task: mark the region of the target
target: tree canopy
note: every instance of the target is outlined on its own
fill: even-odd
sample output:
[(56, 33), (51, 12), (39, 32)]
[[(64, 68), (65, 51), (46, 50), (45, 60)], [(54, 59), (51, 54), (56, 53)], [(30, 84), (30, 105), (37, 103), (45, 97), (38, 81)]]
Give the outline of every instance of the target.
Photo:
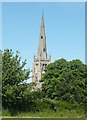
[(46, 73), (42, 74), (41, 82), (43, 82), (42, 85), (42, 90), (32, 91), (33, 85), (32, 83), (26, 83), (26, 80), (29, 79), (30, 70), (29, 69), (25, 69), (26, 61), (26, 60), (22, 62), (21, 59), (19, 52), (17, 51), (15, 55), (14, 54), (11, 49), (7, 49), (1, 52), (0, 63), (0, 73), (0, 78), (2, 78), (2, 104), (5, 109), (10, 109), (13, 115), (16, 110), (21, 111), (30, 111), (37, 112), (42, 111), (48, 109), (54, 110), (56, 113), (56, 111), (62, 109), (60, 110), (67, 109), (71, 109), (79, 104), (81, 106), (86, 106), (87, 97), (87, 65), (83, 63), (78, 59), (70, 61), (67, 61), (64, 59), (63, 58), (55, 61), (51, 63), (46, 67), (45, 72)]
[(16, 108), (20, 108), (21, 106), (20, 104), (22, 101), (24, 93), (27, 87), (27, 85), (25, 81), (26, 80), (29, 78), (29, 73), (30, 73), (29, 69), (26, 69), (24, 68), (26, 64), (26, 60), (23, 62), (21, 62), (21, 57), (19, 56), (19, 52), (17, 51), (15, 56), (12, 51), (12, 50), (7, 49), (3, 51), (2, 54), (2, 59), (3, 63), (2, 68), (2, 77), (3, 75), (2, 80), (2, 99), (3, 107), (8, 108), (12, 108), (10, 107)]
[(83, 104), (84, 104), (85, 100), (86, 96), (85, 98), (85, 92), (86, 94), (85, 89), (86, 89), (85, 86), (85, 82), (87, 74), (86, 70), (85, 72), (85, 67), (87, 67), (87, 65), (84, 64), (79, 60), (78, 59), (70, 61), (66, 61), (65, 59), (60, 59), (48, 65), (45, 71), (45, 74), (43, 74), (41, 82), (42, 81), (44, 82), (42, 88), (42, 89), (45, 93), (45, 96), (52, 99), (58, 100), (62, 100), (74, 103), (77, 102)]

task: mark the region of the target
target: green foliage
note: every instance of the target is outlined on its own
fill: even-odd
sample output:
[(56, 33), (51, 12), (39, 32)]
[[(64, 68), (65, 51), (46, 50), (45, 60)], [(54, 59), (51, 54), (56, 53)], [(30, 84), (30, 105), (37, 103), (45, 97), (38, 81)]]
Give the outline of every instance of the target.
[(0, 52), (0, 84), (1, 86), (2, 76), (2, 59), (1, 50)]
[(25, 65), (26, 65), (26, 61), (25, 61), (21, 63), (21, 58), (19, 56), (19, 52), (16, 52), (16, 54), (14, 57), (12, 50), (7, 49), (3, 51), (2, 54), (2, 59), (3, 63), (2, 70), (2, 77), (3, 75), (2, 80), (2, 103), (4, 108), (15, 109), (21, 109), (22, 106), (21, 106), (23, 103), (23, 99), (25, 91), (27, 87), (27, 85), (25, 81), (26, 80), (29, 78), (29, 71), (28, 69), (24, 69)]
[(2, 104), (1, 100), (2, 102), (2, 57), (1, 52), (0, 50), (0, 117), (2, 114), (2, 105), (1, 104)]
[(58, 60), (53, 63), (52, 63), (47, 66), (45, 74), (43, 74), (42, 81), (44, 82), (42, 86), (42, 89), (45, 93), (45, 97), (46, 97), (57, 100), (64, 100), (68, 102), (75, 103), (84, 104), (85, 98), (85, 93), (86, 95), (85, 88), (85, 83), (87, 71), (86, 73), (85, 68), (86, 65), (81, 62), (81, 61), (77, 59), (78, 60), (73, 60), (69, 62), (63, 59), (59, 59), (61, 60)]
[[(71, 104), (67, 105), (69, 104), (63, 101), (59, 101), (58, 104), (58, 108), (56, 112), (53, 110), (48, 108), (48, 104), (45, 103), (46, 106), (47, 104), (47, 108), (46, 109), (42, 109), (42, 107), (40, 111), (39, 111), (36, 109), (35, 108), (35, 112), (31, 111), (21, 111), (23, 112), (20, 111), (16, 112), (18, 113), (13, 116), (15, 117), (32, 117), (30, 118), (34, 117), (38, 120), (38, 117), (43, 117), (43, 119), (48, 117), (52, 118), (56, 117), (61, 118), (85, 118), (85, 116), (83, 108), (82, 109), (79, 105), (79, 109), (78, 107), (70, 110), (66, 108), (68, 107), (66, 106), (71, 106)], [(11, 112), (7, 110), (3, 110), (3, 116), (12, 116), (10, 113)], [(40, 102), (40, 104), (38, 100), (39, 108), (40, 110), (40, 105), (41, 106), (45, 107), (41, 103), (43, 102)]]
[[(16, 52), (16, 55), (13, 54), (12, 50), (7, 49), (0, 53), (0, 77), (2, 80), (2, 96), (3, 100), (2, 100), (4, 111), (4, 115), (12, 115), (10, 116), (17, 115), (21, 115), (38, 116), (43, 117), (43, 116), (48, 117), (73, 117), (80, 116), (80, 115), (84, 117), (84, 111), (85, 111), (84, 107), (87, 103), (87, 65), (82, 63), (80, 60), (76, 59), (69, 62), (64, 59), (60, 59), (50, 64), (46, 67), (45, 72), (42, 76), (41, 82), (42, 81), (43, 82), (42, 86), (42, 90), (33, 91), (32, 89), (34, 84), (34, 83), (27, 84), (25, 80), (29, 79), (29, 75), (30, 71), (27, 69), (25, 69), (26, 61), (22, 62), (18, 52)], [(27, 111), (26, 115), (25, 114)]]

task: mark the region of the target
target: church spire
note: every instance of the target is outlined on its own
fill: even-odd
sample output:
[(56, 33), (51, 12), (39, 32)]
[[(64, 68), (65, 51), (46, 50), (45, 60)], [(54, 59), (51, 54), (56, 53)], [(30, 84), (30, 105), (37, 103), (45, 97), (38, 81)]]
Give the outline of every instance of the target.
[(45, 71), (45, 68), (50, 62), (51, 61), (50, 56), (47, 55), (46, 42), (45, 28), (44, 21), (44, 15), (42, 12), (42, 18), (40, 32), (40, 36), (38, 50), (38, 55), (36, 56), (34, 56), (33, 68), (32, 73), (32, 81), (35, 82), (36, 86), (34, 86), (34, 89), (41, 89), (42, 85), (42, 83), (38, 81), (41, 79), (42, 75), (42, 73), (46, 72)]
[(42, 19), (40, 33), (40, 37), (38, 51), (38, 57), (39, 55), (41, 59), (47, 58), (47, 54), (46, 45), (46, 40), (45, 31), (44, 18), (44, 14), (42, 12)]

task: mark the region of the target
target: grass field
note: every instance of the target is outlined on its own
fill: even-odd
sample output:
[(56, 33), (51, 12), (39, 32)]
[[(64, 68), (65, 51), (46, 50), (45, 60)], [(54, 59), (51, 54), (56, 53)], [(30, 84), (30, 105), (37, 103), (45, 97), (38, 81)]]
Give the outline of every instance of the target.
[[(51, 117), (52, 118), (56, 117), (61, 118), (85, 118), (86, 116), (85, 117), (85, 112), (82, 110), (78, 110), (80, 109), (76, 110), (69, 110), (71, 111), (67, 110), (57, 111), (56, 112), (49, 110), (45, 110), (42, 112), (34, 112), (36, 113), (32, 112), (18, 112), (13, 116), (16, 117)], [(8, 117), (12, 116), (8, 110), (4, 110), (2, 113), (3, 117)]]

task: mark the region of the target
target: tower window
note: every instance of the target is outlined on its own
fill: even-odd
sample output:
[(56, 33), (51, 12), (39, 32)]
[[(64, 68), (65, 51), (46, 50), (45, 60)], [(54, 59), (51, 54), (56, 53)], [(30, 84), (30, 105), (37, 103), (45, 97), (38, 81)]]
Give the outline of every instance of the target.
[(43, 39), (43, 36), (41, 36), (41, 39)]

